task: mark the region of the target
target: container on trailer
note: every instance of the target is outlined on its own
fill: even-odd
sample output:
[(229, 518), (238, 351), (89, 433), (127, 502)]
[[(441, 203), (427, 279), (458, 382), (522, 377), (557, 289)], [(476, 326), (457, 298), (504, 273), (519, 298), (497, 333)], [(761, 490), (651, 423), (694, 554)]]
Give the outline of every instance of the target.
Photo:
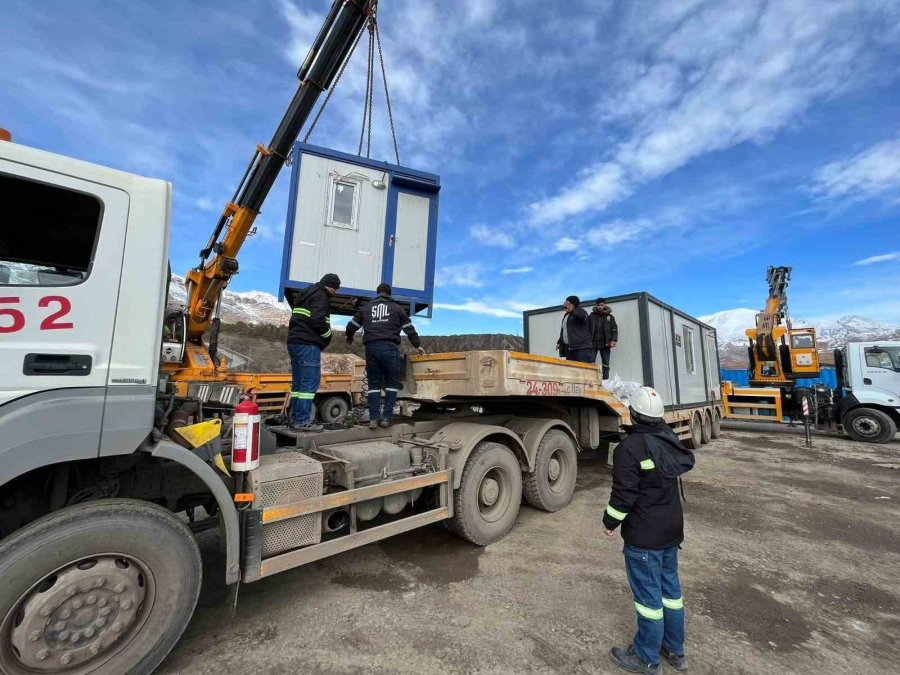
[[(720, 374), (715, 329), (644, 292), (606, 298), (618, 325), (619, 339), (610, 356), (610, 375), (627, 382), (635, 382), (657, 389), (665, 399), (667, 411), (721, 402)], [(562, 305), (524, 311), (524, 331), (526, 351), (536, 355), (555, 356), (563, 314)], [(593, 301), (586, 301), (582, 306), (590, 313)]]
[(430, 315), (433, 302), (435, 258), (440, 180), (438, 175), (297, 142), (294, 151), (280, 288), (283, 296), (290, 289), (303, 289), (316, 282), (326, 273), (337, 273), (343, 282), (340, 292), (332, 298), (332, 313), (350, 315), (356, 311), (354, 299), (375, 298), (377, 285), (384, 282), (392, 286), (394, 299), (414, 314)]

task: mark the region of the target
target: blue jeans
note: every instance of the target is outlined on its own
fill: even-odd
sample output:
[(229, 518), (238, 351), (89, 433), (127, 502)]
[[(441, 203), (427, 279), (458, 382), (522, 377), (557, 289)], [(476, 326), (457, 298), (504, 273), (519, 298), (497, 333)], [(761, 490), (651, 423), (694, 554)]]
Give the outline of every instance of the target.
[[(366, 344), (366, 369), (368, 389), (367, 396), (370, 420), (377, 421), (383, 419), (391, 421), (397, 396), (401, 385), (400, 380), (400, 350), (396, 344), (386, 341), (374, 341)], [(383, 387), (385, 391), (383, 414), (381, 391)]]
[(652, 665), (659, 663), (660, 648), (664, 647), (670, 654), (683, 655), (685, 628), (683, 601), (678, 573), (678, 546), (660, 550), (648, 550), (626, 545), (623, 550), (625, 558), (627, 576), (633, 593), (638, 625), (633, 641), (635, 653), (643, 661)]
[(295, 344), (289, 343), (287, 347), (291, 359), (292, 375), (291, 405), (290, 410), (292, 424), (303, 426), (312, 423), (312, 407), (314, 398), (320, 384), (321, 376), (321, 350), (318, 346), (309, 344)]
[(593, 348), (587, 348), (583, 349), (567, 349), (565, 358), (570, 361), (574, 361), (586, 363), (590, 363), (594, 361), (594, 352)]

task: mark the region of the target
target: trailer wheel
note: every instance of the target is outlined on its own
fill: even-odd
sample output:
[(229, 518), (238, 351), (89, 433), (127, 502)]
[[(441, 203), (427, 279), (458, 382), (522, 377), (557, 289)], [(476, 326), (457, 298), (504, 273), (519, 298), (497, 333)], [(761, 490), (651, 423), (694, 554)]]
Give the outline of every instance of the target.
[(577, 476), (577, 451), (574, 443), (569, 435), (557, 428), (546, 432), (539, 445), (536, 454), (534, 472), (525, 474), (523, 481), (523, 494), (528, 504), (543, 511), (554, 512), (560, 510), (570, 502), (573, 495)]
[(684, 440), (684, 445), (689, 449), (695, 450), (700, 448), (702, 443), (702, 424), (699, 415), (693, 413), (690, 424), (690, 437)]
[(170, 512), (158, 506), (134, 500), (110, 499), (72, 506), (39, 519), (0, 543), (0, 672), (9, 675), (44, 673), (107, 675), (151, 673), (175, 645), (192, 616), (200, 589), (202, 569), (198, 547), (188, 528)]
[(842, 420), (842, 425), (845, 431), (853, 440), (872, 443), (886, 443), (893, 439), (897, 431), (895, 422), (889, 415), (877, 409), (865, 408), (856, 408), (849, 411)]
[(338, 396), (334, 396), (328, 398), (323, 401), (319, 408), (319, 412), (321, 421), (327, 423), (338, 423), (349, 413), (349, 406), (346, 400)]
[(720, 438), (721, 434), (721, 417), (718, 410), (716, 408), (712, 413), (712, 421), (710, 429), (711, 433), (711, 438), (716, 439)]
[(510, 449), (496, 442), (484, 441), (477, 445), (468, 459), (463, 470), (460, 488), (454, 493), (454, 514), (449, 525), (450, 529), (460, 537), (480, 546), (485, 546), (501, 539), (513, 526), (519, 509), (522, 493), (521, 469), (518, 461)]
[(701, 444), (709, 444), (712, 439), (712, 422), (708, 411), (701, 414)]

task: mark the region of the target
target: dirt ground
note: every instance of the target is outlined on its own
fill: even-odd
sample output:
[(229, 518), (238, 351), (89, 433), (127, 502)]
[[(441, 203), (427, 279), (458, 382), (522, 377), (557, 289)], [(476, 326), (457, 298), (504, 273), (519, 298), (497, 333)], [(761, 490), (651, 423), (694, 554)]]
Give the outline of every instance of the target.
[[(567, 508), (553, 515), (522, 506), (516, 526), (504, 540), (481, 550), (436, 527), (413, 532), (242, 587), (236, 619), (231, 618), (226, 604), (227, 592), (218, 575), (208, 574), (198, 608), (186, 634), (158, 672), (169, 674), (234, 673), (617, 673), (606, 655), (610, 646), (628, 643), (636, 621), (623, 567), (620, 539), (606, 540), (598, 522), (609, 495), (610, 472), (603, 463), (588, 460), (581, 463), (576, 496)], [(698, 453), (698, 466), (685, 479), (686, 540), (681, 557), (691, 673), (894, 673), (900, 650), (900, 441), (878, 447), (818, 436), (810, 450), (797, 435), (730, 431)]]

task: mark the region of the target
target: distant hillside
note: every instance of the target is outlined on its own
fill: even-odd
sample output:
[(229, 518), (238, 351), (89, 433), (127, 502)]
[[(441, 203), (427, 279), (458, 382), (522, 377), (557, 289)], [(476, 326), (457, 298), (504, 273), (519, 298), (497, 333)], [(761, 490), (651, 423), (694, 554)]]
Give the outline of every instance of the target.
[[(238, 353), (247, 358), (248, 362), (240, 369), (252, 372), (281, 372), (290, 370), (290, 364), (286, 349), (287, 327), (282, 325), (239, 323), (222, 325), (219, 342), (220, 346)], [(503, 334), (469, 334), (445, 336), (422, 336), (423, 346), (429, 353), (488, 349), (524, 350), (524, 342), (521, 337)], [(347, 344), (343, 333), (336, 329), (332, 342), (326, 352), (334, 354), (352, 353), (358, 356), (364, 356), (364, 349), (359, 335), (352, 346)], [(414, 351), (404, 335), (401, 348), (406, 354)]]

